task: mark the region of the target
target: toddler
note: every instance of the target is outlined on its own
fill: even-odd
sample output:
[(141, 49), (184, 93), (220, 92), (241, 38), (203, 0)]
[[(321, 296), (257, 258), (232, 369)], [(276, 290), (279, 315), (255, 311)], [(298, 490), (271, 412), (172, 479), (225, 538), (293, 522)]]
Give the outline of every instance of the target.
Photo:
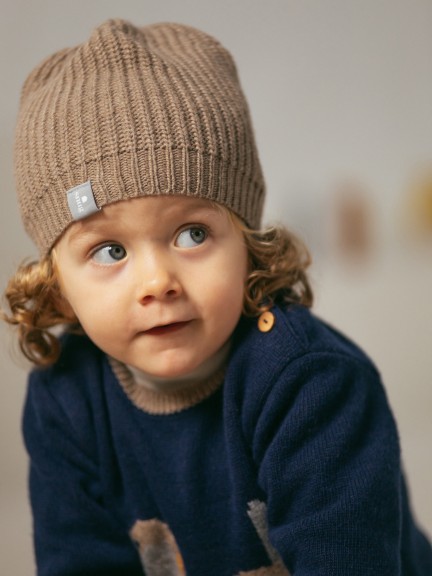
[(312, 295), (307, 276), (308, 253), (299, 241), (282, 227), (260, 229), (264, 185), (248, 110), (231, 56), (216, 40), (193, 28), (171, 23), (138, 28), (123, 20), (111, 20), (96, 28), (87, 42), (49, 57), (31, 73), (23, 87), (15, 147), (16, 182), (24, 225), (40, 251), (40, 260), (20, 267), (5, 291), (10, 310), (2, 316), (18, 328), (21, 351), (35, 364), (29, 382), (23, 420), (24, 439), (30, 456), (30, 487), (37, 568), (39, 576), (104, 575), (191, 576), (280, 575), (305, 576), (431, 576), (432, 549), (413, 521), (401, 468), (397, 431), (378, 373), (368, 358), (353, 343), (311, 314)]

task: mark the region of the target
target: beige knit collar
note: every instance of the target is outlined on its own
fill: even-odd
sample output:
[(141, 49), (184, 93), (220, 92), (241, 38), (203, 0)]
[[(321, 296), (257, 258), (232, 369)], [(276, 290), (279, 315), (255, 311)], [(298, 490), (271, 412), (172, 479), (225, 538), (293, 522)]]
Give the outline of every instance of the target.
[(230, 348), (229, 342), (224, 347), (196, 371), (186, 377), (179, 379), (160, 379), (150, 378), (145, 374), (135, 368), (127, 366), (111, 357), (107, 357), (113, 371), (125, 393), (135, 406), (150, 414), (159, 415), (167, 415), (182, 411), (195, 405), (208, 397), (220, 387), (223, 382), (227, 358)]

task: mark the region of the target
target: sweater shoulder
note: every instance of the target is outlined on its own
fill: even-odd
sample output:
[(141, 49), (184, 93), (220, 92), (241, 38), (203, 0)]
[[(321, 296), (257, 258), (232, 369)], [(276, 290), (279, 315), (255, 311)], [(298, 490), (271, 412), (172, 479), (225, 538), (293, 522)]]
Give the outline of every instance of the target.
[(64, 334), (60, 339), (61, 351), (58, 360), (53, 364), (47, 367), (37, 368), (30, 373), (30, 386), (34, 386), (40, 383), (47, 388), (56, 396), (61, 395), (61, 393), (72, 388), (84, 391), (84, 388), (94, 381), (98, 374), (100, 375), (104, 361), (105, 356), (85, 335), (71, 334)]
[(349, 360), (359, 362), (368, 367), (375, 369), (374, 363), (361, 347), (346, 335), (330, 324), (316, 316), (308, 309), (301, 307), (294, 307), (291, 309), (282, 310), (282, 316), (286, 323), (287, 329), (296, 334), (299, 341), (299, 345), (297, 351), (300, 354), (317, 353), (332, 354), (344, 356)]
[(298, 359), (315, 355), (331, 355), (345, 357), (348, 362), (358, 362), (371, 369), (375, 369), (373, 362), (361, 348), (341, 332), (316, 316), (308, 309), (302, 306), (273, 307), (271, 311), (274, 318), (274, 324), (271, 330), (267, 332), (260, 332), (256, 318), (244, 318), (240, 323), (235, 337), (233, 358), (234, 362), (246, 363), (255, 369), (262, 365), (283, 367)]
[(281, 398), (293, 400), (301, 396), (302, 390), (313, 389), (321, 395), (328, 386), (336, 393), (336, 389), (361, 388), (368, 387), (373, 393), (382, 387), (380, 376), (373, 363), (359, 347), (343, 334), (315, 316), (310, 310), (300, 306), (274, 307), (271, 311), (274, 316), (274, 324), (271, 330), (262, 333), (259, 329), (257, 319), (250, 318), (242, 319), (234, 338), (231, 356), (225, 379), (225, 396), (229, 404), (233, 401), (237, 409), (255, 414), (259, 413), (268, 399), (278, 403)]
[(348, 414), (360, 412), (371, 408), (378, 414), (377, 418), (389, 432), (393, 442), (396, 438), (394, 423), (380, 376), (373, 363), (363, 351), (348, 338), (303, 307), (296, 306), (285, 308), (273, 308), (274, 324), (270, 332), (260, 332), (256, 320), (249, 319), (241, 326), (226, 377), (225, 400), (227, 409), (241, 424), (243, 436), (252, 443), (253, 438), (267, 439), (286, 420), (292, 432), (297, 427), (305, 431), (314, 422), (325, 422), (335, 414), (344, 413), (340, 421), (350, 422)]
[(107, 373), (106, 369), (107, 363), (104, 354), (85, 336), (68, 334), (61, 337), (61, 354), (56, 363), (48, 367), (35, 369), (30, 373), (23, 416), (23, 431), (26, 439), (39, 428), (61, 426), (70, 428), (79, 437), (83, 436), (83, 443), (87, 442), (88, 431), (92, 426), (95, 408), (103, 402), (103, 383)]

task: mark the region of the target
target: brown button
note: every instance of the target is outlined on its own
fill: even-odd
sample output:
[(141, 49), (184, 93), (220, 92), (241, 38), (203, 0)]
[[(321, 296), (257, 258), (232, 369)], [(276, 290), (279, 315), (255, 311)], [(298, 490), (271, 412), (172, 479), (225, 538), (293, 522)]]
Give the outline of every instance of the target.
[(258, 319), (258, 327), (261, 332), (266, 332), (270, 331), (273, 327), (275, 322), (275, 317), (273, 313), (269, 311), (266, 311), (261, 314)]

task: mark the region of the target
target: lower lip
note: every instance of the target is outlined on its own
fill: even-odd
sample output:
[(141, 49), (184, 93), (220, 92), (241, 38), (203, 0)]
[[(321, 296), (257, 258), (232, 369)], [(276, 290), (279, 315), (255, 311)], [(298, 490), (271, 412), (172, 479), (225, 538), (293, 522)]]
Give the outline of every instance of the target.
[(164, 326), (159, 326), (148, 330), (143, 334), (157, 336), (171, 334), (176, 332), (187, 326), (190, 322), (178, 322), (174, 323)]

